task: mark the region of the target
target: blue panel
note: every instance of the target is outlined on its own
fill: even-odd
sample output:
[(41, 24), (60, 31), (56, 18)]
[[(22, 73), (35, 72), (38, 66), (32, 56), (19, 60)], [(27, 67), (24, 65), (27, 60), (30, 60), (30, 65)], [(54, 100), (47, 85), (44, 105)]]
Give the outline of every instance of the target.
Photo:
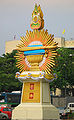
[(28, 45), (28, 47), (39, 47), (44, 45)]
[(45, 50), (44, 49), (40, 49), (38, 50), (34, 50), (24, 51), (24, 54), (27, 55), (32, 54), (30, 55), (35, 54), (44, 54), (45, 52)]
[[(45, 52), (45, 50), (43, 49), (37, 49), (39, 50), (34, 50), (24, 51), (24, 55), (38, 55), (46, 53)], [(30, 45), (27, 47), (39, 47), (44, 45)]]

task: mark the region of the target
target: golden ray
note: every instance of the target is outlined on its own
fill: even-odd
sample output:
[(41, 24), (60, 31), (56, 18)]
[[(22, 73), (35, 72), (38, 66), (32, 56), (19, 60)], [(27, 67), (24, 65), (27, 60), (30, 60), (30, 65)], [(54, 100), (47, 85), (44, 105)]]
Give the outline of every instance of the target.
[(45, 44), (48, 45), (49, 42), (51, 42), (51, 33), (47, 40)]
[(57, 51), (52, 50), (52, 53), (57, 53)]
[(50, 45), (55, 42), (53, 41), (54, 39), (54, 38), (47, 42), (47, 45)]
[(24, 70), (22, 69), (18, 70), (20, 71), (20, 73)]
[(19, 58), (19, 56), (14, 56), (15, 58)]
[(54, 58), (57, 56), (53, 55), (51, 56)]
[(21, 51), (17, 51), (19, 52), (15, 54), (18, 55), (22, 54), (22, 52)]
[(18, 64), (17, 62), (17, 66), (21, 65), (20, 61)]
[(25, 37), (25, 41), (28, 42), (29, 40), (27, 34)]
[(51, 64), (49, 63), (47, 63), (47, 65), (51, 70)]
[(38, 29), (37, 32), (37, 36), (39, 39), (40, 35)]
[(52, 46), (57, 45), (59, 44), (55, 42), (51, 44)]
[(21, 43), (17, 45), (17, 47), (21, 47), (22, 43)]
[(50, 60), (54, 60), (54, 56), (52, 59), (52, 56)]
[(52, 72), (48, 71), (47, 67), (46, 70), (45, 68), (46, 73), (50, 74)]
[(29, 36), (31, 36), (32, 32), (30, 30), (29, 32)]
[(47, 75), (49, 73), (45, 70), (44, 70)]
[(51, 73), (51, 70), (48, 65), (48, 63), (46, 66), (49, 72), (50, 71)]
[(54, 65), (56, 64), (50, 61), (50, 64)]
[(26, 34), (27, 40), (29, 37), (29, 33), (27, 29)]
[(51, 64), (50, 64), (51, 67), (55, 66)]
[(15, 58), (19, 60), (22, 59), (19, 55), (19, 59), (18, 57)]
[(20, 45), (17, 45), (15, 46), (21, 48)]
[(18, 59), (17, 62), (19, 63), (23, 60)]
[(20, 66), (20, 69), (23, 69), (24, 67), (25, 66)]
[(49, 60), (54, 63), (56, 62), (53, 60)]
[(57, 54), (58, 53), (53, 53), (51, 54), (56, 56)]
[(19, 62), (23, 61), (22, 60), (22, 58), (17, 59), (17, 58), (15, 59)]
[(25, 41), (26, 40), (22, 38), (24, 37), (20, 37), (21, 40), (24, 44)]
[(48, 56), (49, 60), (53, 57), (52, 56)]
[(50, 45), (50, 44), (52, 41), (53, 40), (49, 39), (46, 44), (46, 45)]

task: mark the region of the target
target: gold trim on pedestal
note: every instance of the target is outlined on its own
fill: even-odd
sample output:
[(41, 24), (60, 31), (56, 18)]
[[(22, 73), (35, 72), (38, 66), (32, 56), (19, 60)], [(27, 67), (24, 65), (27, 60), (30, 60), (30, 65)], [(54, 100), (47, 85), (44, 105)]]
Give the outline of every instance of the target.
[[(25, 82), (27, 83), (22, 83), (24, 84), (22, 96), (22, 103), (40, 103), (40, 82), (33, 82), (29, 83), (31, 82)], [(34, 88), (32, 89), (31, 90), (30, 85), (33, 85)], [(31, 97), (30, 98), (30, 96), (31, 96)]]

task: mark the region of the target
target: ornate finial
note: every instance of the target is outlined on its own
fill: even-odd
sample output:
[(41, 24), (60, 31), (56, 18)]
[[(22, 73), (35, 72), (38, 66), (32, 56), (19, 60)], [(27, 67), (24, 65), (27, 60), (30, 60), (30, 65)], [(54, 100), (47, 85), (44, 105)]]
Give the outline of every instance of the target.
[(39, 30), (43, 28), (44, 26), (43, 13), (40, 6), (41, 5), (37, 6), (37, 4), (35, 4), (35, 7), (33, 12), (32, 13), (32, 20), (30, 25), (31, 29), (39, 29)]

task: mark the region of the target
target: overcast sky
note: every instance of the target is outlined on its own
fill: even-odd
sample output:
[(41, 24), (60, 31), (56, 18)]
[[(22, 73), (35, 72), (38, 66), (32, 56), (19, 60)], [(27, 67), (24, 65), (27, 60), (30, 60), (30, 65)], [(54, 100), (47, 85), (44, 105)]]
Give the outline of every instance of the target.
[[(70, 40), (72, 37), (74, 40), (74, 0), (0, 0), (0, 55), (2, 55), (5, 51), (5, 42), (14, 39), (14, 35), (16, 35), (16, 39), (20, 40), (20, 36), (24, 35), (25, 37), (26, 30), (31, 30), (30, 27), (31, 15), (35, 5), (35, 3), (40, 4), (41, 7), (44, 15), (44, 19), (45, 23), (44, 29), (48, 29), (49, 35), (50, 33), (55, 35), (55, 37), (65, 37), (66, 40)], [(63, 28), (66, 31), (64, 35), (62, 35)]]

